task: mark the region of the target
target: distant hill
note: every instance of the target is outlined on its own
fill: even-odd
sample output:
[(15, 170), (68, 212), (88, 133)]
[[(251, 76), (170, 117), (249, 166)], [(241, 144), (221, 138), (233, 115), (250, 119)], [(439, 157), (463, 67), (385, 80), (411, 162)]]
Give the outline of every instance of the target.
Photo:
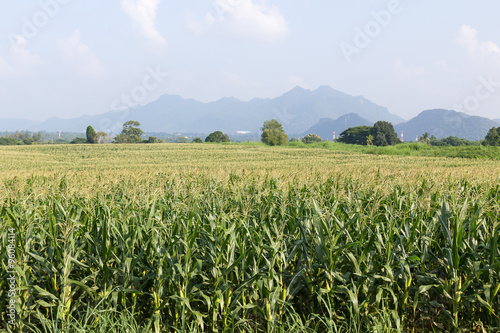
[(403, 129), (405, 141), (414, 141), (417, 135), (419, 137), (426, 132), (439, 138), (454, 136), (474, 141), (484, 139), (489, 129), (499, 125), (486, 117), (471, 116), (463, 113), (450, 110), (436, 109), (421, 112), (418, 116), (406, 122), (396, 125), (394, 130), (399, 134)]
[(493, 119), (493, 121), (494, 121), (499, 124), (500, 124), (500, 119)]
[(288, 133), (300, 133), (304, 132), (323, 118), (335, 119), (349, 113), (355, 113), (371, 122), (379, 120), (387, 120), (397, 124), (404, 119), (390, 113), (387, 109), (376, 104), (361, 96), (351, 96), (326, 86), (322, 86), (313, 91), (297, 87), (278, 97), (271, 99), (254, 99), (247, 102), (240, 101), (234, 98), (225, 98), (209, 103), (204, 103), (174, 95), (164, 95), (155, 101), (146, 105), (135, 107), (126, 111), (113, 111), (93, 116), (84, 116), (72, 119), (51, 118), (44, 122), (38, 122), (15, 119), (5, 119), (0, 121), (0, 131), (30, 130), (63, 131), (84, 132), (87, 126), (91, 125), (98, 131), (104, 131), (114, 135), (119, 132), (123, 123), (128, 120), (138, 120), (141, 124), (143, 131), (156, 132), (208, 133), (218, 130), (228, 133), (234, 133), (238, 131), (251, 131), (257, 134), (265, 120), (276, 119), (281, 122)]
[(367, 120), (354, 113), (349, 113), (338, 118), (334, 120), (327, 118), (323, 118), (316, 124), (310, 128), (306, 131), (297, 136), (302, 137), (310, 133), (316, 134), (320, 136), (323, 140), (332, 140), (333, 136), (333, 133), (335, 130), (337, 138), (344, 130), (351, 127), (364, 126), (372, 126), (374, 123)]

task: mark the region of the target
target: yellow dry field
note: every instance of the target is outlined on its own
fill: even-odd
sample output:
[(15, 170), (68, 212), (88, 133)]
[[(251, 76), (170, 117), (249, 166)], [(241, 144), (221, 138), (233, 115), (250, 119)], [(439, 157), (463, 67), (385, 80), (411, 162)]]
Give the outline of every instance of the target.
[(291, 181), (306, 184), (317, 182), (333, 177), (340, 180), (352, 180), (362, 183), (375, 185), (390, 190), (395, 186), (405, 187), (418, 184), (424, 181), (433, 183), (439, 186), (445, 186), (451, 182), (466, 180), (471, 183), (500, 183), (500, 162), (454, 158), (412, 157), (381, 155), (373, 155), (322, 149), (312, 149), (242, 145), (176, 144), (141, 144), (137, 145), (94, 145), (10, 146), (0, 147), (0, 186), (0, 194), (5, 194), (5, 184), (17, 180), (21, 180), (36, 176), (42, 176), (47, 186), (53, 182), (60, 183), (63, 176), (75, 191), (89, 194), (102, 190), (105, 186), (127, 181), (140, 182), (147, 186), (148, 180), (162, 175), (172, 180), (177, 175), (188, 177), (202, 176), (224, 182), (232, 175), (238, 176), (271, 177), (279, 179), (282, 185)]

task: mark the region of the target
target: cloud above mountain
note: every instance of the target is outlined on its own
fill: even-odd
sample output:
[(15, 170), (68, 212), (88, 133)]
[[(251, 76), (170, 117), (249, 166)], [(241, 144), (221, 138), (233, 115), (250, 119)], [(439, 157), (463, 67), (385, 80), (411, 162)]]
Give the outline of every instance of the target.
[(470, 69), (474, 70), (474, 74), (480, 73), (484, 76), (485, 75), (495, 74), (495, 76), (500, 76), (500, 47), (495, 43), (491, 41), (482, 41), (478, 36), (478, 31), (470, 26), (466, 25), (463, 25), (455, 41), (467, 52), (468, 57), (468, 61), (470, 64)]
[(40, 58), (37, 54), (31, 52), (28, 48), (27, 42), (26, 38), (21, 35), (17, 35), (14, 39), (12, 45), (9, 50), (9, 59), (4, 59), (0, 56), (0, 76), (13, 76), (18, 75), (25, 72), (33, 66), (43, 63)]
[(494, 43), (490, 41), (483, 42), (479, 40), (476, 32), (478, 31), (467, 25), (463, 25), (458, 36), (456, 40), (462, 46), (468, 51), (470, 55), (486, 55), (484, 56), (493, 55), (500, 56), (500, 47)]
[(234, 37), (267, 42), (271, 42), (285, 38), (289, 31), (287, 21), (277, 6), (268, 5), (265, 1), (243, 0), (214, 0), (213, 5), (214, 11), (206, 13), (204, 20), (198, 20), (191, 16), (188, 19), (188, 28), (196, 34), (200, 35), (213, 30), (225, 31)]
[(157, 46), (163, 46), (167, 44), (165, 40), (155, 26), (157, 9), (161, 2), (161, 0), (122, 0), (121, 5), (123, 10), (132, 20), (136, 29), (146, 38)]
[(425, 72), (425, 70), (423, 66), (417, 67), (404, 65), (400, 58), (397, 58), (394, 65), (394, 70), (396, 75), (400, 80), (407, 79), (417, 76), (422, 76)]
[(81, 39), (80, 31), (75, 30), (69, 38), (59, 41), (59, 45), (64, 54), (64, 58), (70, 63), (71, 63), (79, 74), (83, 76), (98, 76), (102, 75), (104, 71), (100, 60)]

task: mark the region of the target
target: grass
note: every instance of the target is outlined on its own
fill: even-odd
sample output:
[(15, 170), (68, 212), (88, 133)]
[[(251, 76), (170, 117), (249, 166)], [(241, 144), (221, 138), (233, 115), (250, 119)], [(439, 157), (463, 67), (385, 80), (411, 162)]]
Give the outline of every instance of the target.
[(403, 156), (439, 157), (462, 158), (490, 160), (500, 160), (500, 148), (491, 146), (456, 146), (458, 147), (448, 146), (444, 147), (432, 146), (422, 143), (412, 142), (399, 144), (394, 146), (383, 147), (354, 145), (324, 141), (323, 142), (307, 145), (301, 142), (291, 143), (287, 146), (295, 148), (319, 148), (338, 151), (345, 151), (380, 155)]
[[(138, 145), (1, 147), (0, 194), (0, 255), (3, 259), (0, 283), (1, 320), (0, 331), (39, 332), (387, 332), (495, 331), (499, 329), (500, 252), (497, 245), (500, 232), (500, 162), (455, 158), (373, 155), (341, 150), (266, 147), (250, 145), (163, 145)], [(5, 277), (7, 227), (16, 229), (17, 282), (20, 288), (17, 327), (6, 325), (7, 284)]]

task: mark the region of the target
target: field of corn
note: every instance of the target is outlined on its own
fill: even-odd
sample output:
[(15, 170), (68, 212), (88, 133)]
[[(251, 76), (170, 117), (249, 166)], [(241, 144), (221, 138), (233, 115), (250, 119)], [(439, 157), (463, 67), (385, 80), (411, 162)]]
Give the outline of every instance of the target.
[[(494, 332), (499, 330), (500, 303), (500, 162), (463, 159), (366, 155), (353, 152), (240, 145), (159, 144), (155, 145), (83, 145), (0, 147), (0, 310), (0, 332), (416, 332)], [(9, 323), (9, 244), (14, 244), (16, 288), (15, 325)]]

